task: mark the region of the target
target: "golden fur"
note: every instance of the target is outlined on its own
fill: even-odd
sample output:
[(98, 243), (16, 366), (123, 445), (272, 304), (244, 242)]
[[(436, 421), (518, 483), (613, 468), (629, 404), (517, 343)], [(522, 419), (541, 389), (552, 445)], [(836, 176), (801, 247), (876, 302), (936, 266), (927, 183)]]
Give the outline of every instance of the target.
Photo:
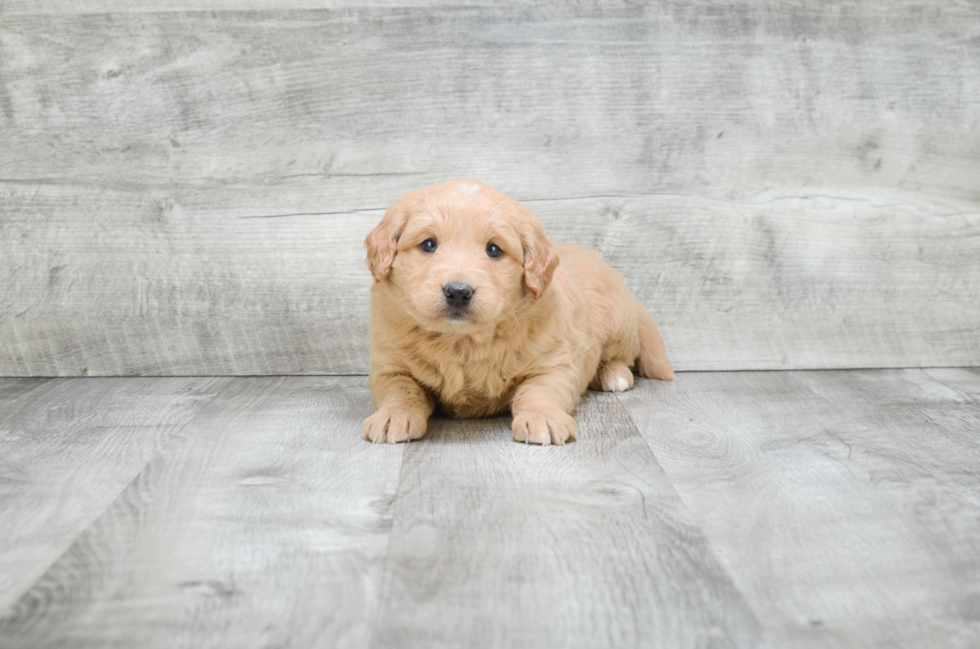
[[(368, 263), (375, 280), (371, 301), (372, 335), (370, 387), (377, 412), (364, 421), (365, 438), (373, 442), (400, 442), (422, 437), (435, 406), (456, 417), (479, 417), (511, 410), (514, 440), (538, 444), (560, 444), (576, 438), (575, 424), (570, 414), (587, 387), (615, 392), (633, 387), (632, 366), (641, 376), (670, 380), (674, 375), (655, 322), (631, 295), (621, 276), (587, 248), (549, 243), (537, 218), (517, 201), (492, 188), (468, 179), (431, 186), (399, 197), (365, 241)], [(448, 318), (443, 287), (450, 282), (464, 282), (475, 288), (465, 320)], [(430, 237), (439, 245), (434, 252), (424, 252), (419, 245)], [(487, 255), (487, 246), (492, 242), (504, 251), (497, 259)]]

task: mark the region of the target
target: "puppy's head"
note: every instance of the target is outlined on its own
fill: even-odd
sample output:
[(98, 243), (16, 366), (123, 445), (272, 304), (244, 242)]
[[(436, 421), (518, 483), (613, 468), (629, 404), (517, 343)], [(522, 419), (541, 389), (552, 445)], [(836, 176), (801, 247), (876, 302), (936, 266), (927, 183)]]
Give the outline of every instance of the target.
[(496, 190), (471, 180), (458, 180), (403, 194), (390, 206), (381, 222), (366, 238), (367, 262), (376, 282), (386, 281), (398, 294), (399, 302), (412, 317), (428, 329), (446, 332), (484, 328), (514, 315), (520, 301), (537, 299), (546, 291), (559, 260), (536, 217), (520, 203)]

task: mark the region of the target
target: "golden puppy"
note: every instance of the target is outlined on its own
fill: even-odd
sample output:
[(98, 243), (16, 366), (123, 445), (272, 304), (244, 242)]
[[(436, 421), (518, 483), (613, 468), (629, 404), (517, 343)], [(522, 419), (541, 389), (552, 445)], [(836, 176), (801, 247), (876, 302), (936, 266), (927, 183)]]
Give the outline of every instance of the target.
[(669, 380), (674, 376), (654, 320), (630, 294), (621, 276), (586, 248), (549, 243), (537, 218), (520, 203), (494, 189), (471, 180), (458, 180), (403, 194), (390, 206), (379, 225), (366, 237), (367, 261), (375, 280), (371, 297), (372, 337), (370, 388), (377, 412), (363, 422), (364, 435), (369, 441), (396, 443), (422, 437), (435, 404), (456, 417), (488, 416), (509, 409), (513, 415), (512, 429), (515, 441), (547, 445), (576, 439), (576, 426), (570, 414), (586, 388), (623, 392), (633, 387), (632, 365), (641, 376)]

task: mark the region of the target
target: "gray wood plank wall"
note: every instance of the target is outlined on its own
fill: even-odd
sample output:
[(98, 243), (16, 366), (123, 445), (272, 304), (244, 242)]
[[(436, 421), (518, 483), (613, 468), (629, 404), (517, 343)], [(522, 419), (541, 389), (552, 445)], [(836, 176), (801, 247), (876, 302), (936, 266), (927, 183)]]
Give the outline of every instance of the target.
[(554, 239), (596, 246), (658, 318), (677, 369), (763, 369), (977, 365), (980, 357), (980, 4), (966, 2), (672, 3), (654, 6), (562, 6), (354, 8), (314, 2), (150, 2), (0, 2), (0, 375), (358, 373), (367, 371), (367, 275), (359, 242), (397, 193), (451, 177), (473, 176), (528, 202)]

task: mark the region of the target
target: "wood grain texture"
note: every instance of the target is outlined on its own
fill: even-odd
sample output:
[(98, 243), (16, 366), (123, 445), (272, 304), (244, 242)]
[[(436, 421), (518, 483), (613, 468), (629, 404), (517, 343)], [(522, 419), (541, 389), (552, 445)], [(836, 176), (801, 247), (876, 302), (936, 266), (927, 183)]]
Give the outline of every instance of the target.
[[(450, 7), (471, 6), (492, 6), (492, 0), (150, 0), (0, 0), (0, 14), (16, 15), (63, 14), (135, 13), (221, 11), (250, 11), (300, 9), (374, 8), (385, 8), (396, 9), (446, 6)], [(548, 4), (539, 0), (524, 0), (510, 4), (527, 5)]]
[(980, 530), (980, 402), (915, 370), (902, 371), (684, 374), (672, 385), (642, 380), (634, 391), (620, 397), (726, 569), (757, 615), (772, 646), (976, 647), (980, 640), (980, 555), (976, 551)]
[(3, 647), (70, 646), (74, 647), (277, 646), (364, 646), (370, 631), (372, 605), (379, 600), (378, 588), (401, 459), (401, 447), (376, 447), (363, 442), (359, 421), (370, 412), (370, 400), (364, 378), (235, 379), (116, 500), (64, 555), (0, 620)]
[(969, 398), (980, 401), (980, 370), (973, 368), (930, 368), (922, 370), (926, 375)]
[(212, 398), (229, 379), (170, 379), (0, 380), (0, 515), (3, 531), (0, 535), (0, 611), (18, 599), (101, 513), (166, 444)]
[[(149, 13), (173, 11), (244, 11), (297, 9), (382, 8), (401, 10), (412, 8), (447, 7), (492, 7), (495, 3), (491, 0), (0, 0), (0, 13), (29, 15), (36, 14), (140, 13)], [(510, 0), (508, 6), (544, 8), (567, 5), (572, 7), (615, 8), (629, 7), (634, 4), (629, 0), (592, 0), (586, 3), (580, 0), (558, 3), (547, 0)], [(744, 0), (712, 0), (709, 4), (699, 0), (673, 0), (670, 5), (681, 8), (687, 5), (710, 4), (713, 8), (730, 9), (745, 6)], [(935, 6), (922, 0), (890, 0), (886, 2), (879, 3), (892, 8), (899, 7), (916, 8)], [(801, 3), (797, 0), (770, 0), (765, 4), (770, 8), (785, 7), (800, 11)], [(949, 6), (962, 9), (968, 7), (968, 0), (961, 0), (957, 3), (946, 1)], [(837, 3), (847, 9), (852, 8), (853, 2)]]
[[(671, 3), (647, 7), (611, 6), (456, 7), (188, 12), (181, 2), (129, 3), (70, 3), (27, 3), (0, 2), (0, 238), (0, 375), (346, 373), (366, 371), (366, 289), (359, 242), (386, 204), (404, 190), (453, 177), (474, 176), (523, 200), (542, 215), (555, 238), (596, 244), (661, 320), (672, 357), (681, 370), (980, 364), (978, 263), (980, 244), (980, 7), (967, 2)], [(222, 0), (206, 8), (261, 8)]]
[(513, 443), (506, 418), (472, 421), (436, 420), (424, 442), (407, 446), (396, 503), (383, 594), (375, 647), (550, 647), (755, 646), (758, 640), (758, 624), (690, 521), (669, 481), (613, 396), (591, 393), (576, 411), (580, 441), (555, 451)]
[(407, 188), (449, 177), (473, 176), (516, 195), (547, 198), (709, 188), (906, 187), (977, 200), (980, 108), (973, 99), (980, 93), (980, 11), (973, 2), (930, 3), (851, 2), (818, 6), (718, 3), (592, 8), (531, 7), (463, 8), (5, 16), (1, 24), (6, 147), (0, 159), (4, 178), (115, 187), (121, 184), (164, 185), (293, 184), (316, 191), (333, 210), (370, 207)]
[[(879, 375), (872, 372), (849, 372), (839, 376), (805, 373), (793, 376), (839, 408), (860, 424), (887, 438), (887, 444), (878, 443), (869, 454), (872, 458), (878, 453), (902, 453), (902, 458), (913, 458), (917, 469), (928, 474), (946, 490), (957, 491), (965, 499), (980, 509), (980, 383), (971, 372), (951, 368), (928, 371), (907, 370)], [(972, 577), (980, 588), (980, 553), (977, 553)], [(916, 475), (908, 479), (914, 484)]]
[[(355, 377), (263, 377), (213, 381), (194, 379), (16, 379), (0, 381), (0, 492), (4, 525), (23, 532), (21, 547), (63, 544), (64, 552), (12, 605), (0, 605), (0, 647), (613, 646), (976, 647), (980, 635), (980, 370), (942, 368), (880, 371), (684, 373), (671, 383), (639, 380), (634, 391), (617, 396), (591, 393), (577, 411), (581, 441), (557, 449), (513, 444), (505, 418), (463, 421), (436, 419), (424, 441), (398, 447), (372, 446), (360, 439), (360, 420), (371, 411), (366, 381)], [(135, 455), (118, 443), (136, 420), (161, 427), (223, 384), (221, 389), (110, 504), (83, 501), (94, 494), (90, 475), (119, 476)], [(88, 528), (28, 524), (64, 500), (105, 510)], [(6, 576), (22, 551), (0, 538), (0, 575)], [(47, 478), (8, 479), (29, 454)], [(62, 487), (34, 492), (22, 485), (43, 483)], [(11, 497), (35, 506), (10, 508)]]
[[(322, 213), (300, 193), (275, 189), (238, 189), (209, 193), (188, 189), (151, 193), (26, 185), (2, 192), (15, 214), (5, 220), (0, 256), (16, 279), (0, 291), (7, 310), (0, 317), (0, 369), (14, 375), (168, 375), (339, 374), (366, 373), (368, 366), (368, 290), (372, 282), (363, 261), (362, 240), (383, 212)], [(902, 194), (830, 194), (805, 197), (771, 192), (734, 197), (679, 195), (593, 197), (573, 200), (527, 200), (554, 240), (591, 246), (619, 271), (658, 320), (677, 369), (812, 368), (971, 364), (980, 354), (980, 215), (949, 199), (918, 203)], [(76, 218), (80, 204), (97, 217), (84, 223)], [(292, 205), (286, 213), (271, 212), (275, 202)], [(145, 238), (149, 228), (160, 237)]]

